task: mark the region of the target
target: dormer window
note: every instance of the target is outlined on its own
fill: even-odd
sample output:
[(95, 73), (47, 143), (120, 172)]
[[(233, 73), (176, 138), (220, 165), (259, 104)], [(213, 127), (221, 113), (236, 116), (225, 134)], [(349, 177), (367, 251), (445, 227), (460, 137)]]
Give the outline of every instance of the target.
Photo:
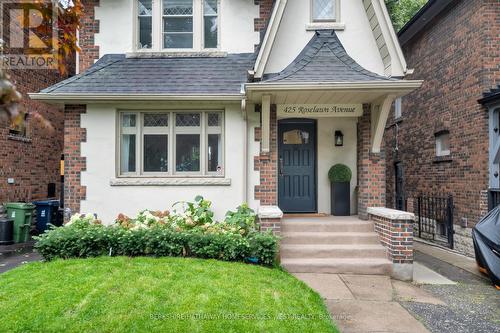
[(217, 49), (219, 45), (219, 0), (136, 0), (138, 5), (137, 9), (138, 23), (136, 43), (138, 51), (201, 51), (209, 49)]
[(339, 9), (340, 0), (312, 0), (311, 7), (311, 14), (312, 22), (339, 22)]

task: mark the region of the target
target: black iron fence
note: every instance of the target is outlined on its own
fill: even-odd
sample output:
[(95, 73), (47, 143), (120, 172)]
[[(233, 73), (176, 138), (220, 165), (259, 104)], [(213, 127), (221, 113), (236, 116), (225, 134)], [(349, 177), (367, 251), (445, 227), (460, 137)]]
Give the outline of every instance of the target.
[(453, 227), (453, 196), (442, 196), (420, 195), (415, 198), (414, 207), (414, 211), (417, 221), (417, 232), (419, 238), (427, 239), (441, 244), (453, 249), (454, 243), (453, 236), (454, 232)]
[(489, 189), (488, 194), (488, 207), (489, 211), (490, 211), (499, 205), (500, 205), (500, 189), (496, 188), (497, 189)]

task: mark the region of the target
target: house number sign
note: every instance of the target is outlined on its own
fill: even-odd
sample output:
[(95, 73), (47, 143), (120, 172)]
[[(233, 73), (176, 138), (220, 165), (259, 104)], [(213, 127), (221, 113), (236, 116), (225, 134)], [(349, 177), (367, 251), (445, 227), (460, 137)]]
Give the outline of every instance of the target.
[(363, 112), (362, 104), (281, 104), (277, 106), (277, 113), (278, 117), (302, 117), (306, 116), (315, 117), (357, 117), (362, 116)]

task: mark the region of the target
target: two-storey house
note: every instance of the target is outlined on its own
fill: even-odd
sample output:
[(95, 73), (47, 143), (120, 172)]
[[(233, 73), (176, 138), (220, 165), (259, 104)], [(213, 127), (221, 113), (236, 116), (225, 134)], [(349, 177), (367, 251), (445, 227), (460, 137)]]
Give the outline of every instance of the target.
[(351, 213), (366, 219), (368, 206), (385, 206), (385, 161), (382, 139), (389, 111), (394, 100), (418, 88), (422, 81), (403, 80), (407, 67), (383, 0), (86, 0), (80, 33), (79, 75), (30, 96), (34, 99), (65, 106), (66, 205), (74, 212), (90, 212), (98, 214), (104, 221), (112, 221), (118, 213), (133, 214), (142, 209), (166, 209), (179, 200), (190, 200), (199, 194), (213, 201), (217, 219), (227, 211), (246, 201), (257, 210), (277, 217), (280, 213), (330, 213), (330, 184), (327, 173), (332, 164), (343, 163), (352, 170)]

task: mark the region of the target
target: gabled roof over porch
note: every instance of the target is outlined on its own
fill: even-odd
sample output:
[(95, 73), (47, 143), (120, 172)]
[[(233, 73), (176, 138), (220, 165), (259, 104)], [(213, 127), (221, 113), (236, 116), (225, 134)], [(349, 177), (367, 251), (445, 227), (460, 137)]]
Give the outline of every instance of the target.
[(350, 57), (347, 53), (333, 30), (322, 30), (317, 32), (303, 50), (292, 63), (279, 73), (265, 75), (261, 81), (249, 83), (245, 85), (247, 99), (254, 103), (262, 104), (262, 122), (263, 126), (262, 139), (262, 148), (265, 152), (269, 147), (269, 138), (266, 127), (269, 122), (270, 104), (371, 104), (373, 124), (372, 151), (379, 152), (385, 126), (392, 103), (397, 98), (405, 95), (420, 87), (423, 81), (397, 79), (380, 75), (366, 70)]

